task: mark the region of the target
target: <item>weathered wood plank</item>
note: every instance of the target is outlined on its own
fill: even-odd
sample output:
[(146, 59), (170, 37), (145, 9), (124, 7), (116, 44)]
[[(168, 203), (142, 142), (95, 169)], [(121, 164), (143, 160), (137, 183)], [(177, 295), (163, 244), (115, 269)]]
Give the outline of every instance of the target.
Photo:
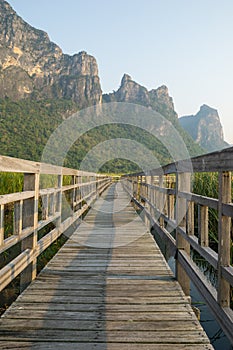
[(198, 345), (192, 344), (173, 344), (169, 343), (159, 344), (147, 344), (149, 343), (131, 344), (114, 343), (112, 342), (107, 344), (105, 343), (100, 343), (92, 342), (94, 343), (87, 342), (89, 343), (65, 342), (64, 341), (58, 342), (47, 342), (33, 343), (29, 341), (27, 342), (18, 340), (20, 341), (14, 342), (11, 341), (7, 343), (0, 341), (0, 346), (2, 350), (11, 349), (32, 349), (33, 345), (33, 349), (48, 350), (54, 349), (79, 350), (117, 350), (121, 349), (126, 350), (179, 350), (213, 350), (212, 346), (207, 344)]
[(1, 321), (1, 329), (8, 330), (8, 327), (14, 327), (14, 330), (18, 332), (22, 330), (38, 329), (42, 330), (43, 329), (70, 330), (94, 330), (105, 329), (111, 331), (121, 330), (126, 331), (154, 331), (156, 328), (156, 332), (163, 331), (192, 331), (192, 330), (196, 331), (201, 328), (199, 322), (194, 320), (187, 320), (178, 322), (175, 320), (171, 321), (163, 320), (155, 321), (147, 322), (149, 321), (141, 322), (132, 322), (129, 320), (128, 322), (120, 321), (110, 321), (106, 322), (101, 320), (96, 320), (95, 322), (87, 320), (57, 320), (50, 319), (46, 320), (42, 319), (30, 319), (30, 323), (25, 319), (12, 319), (8, 320), (8, 324), (6, 325)]
[(4, 334), (0, 334), (0, 340), (10, 340), (17, 339), (26, 340), (43, 341), (45, 338), (51, 341), (77, 341), (77, 339), (81, 342), (107, 342), (130, 343), (128, 342), (138, 343), (145, 342), (145, 337), (147, 342), (148, 343), (159, 344), (169, 342), (173, 344), (208, 344), (208, 340), (204, 334), (204, 333), (199, 330), (193, 331), (166, 331), (162, 332), (161, 329), (159, 332), (153, 331), (135, 331), (131, 332), (127, 331), (113, 331), (99, 330), (93, 331), (85, 330), (87, 331), (73, 330), (62, 330), (62, 331), (54, 329), (43, 329), (35, 330), (29, 329), (20, 331), (10, 330), (4, 330)]

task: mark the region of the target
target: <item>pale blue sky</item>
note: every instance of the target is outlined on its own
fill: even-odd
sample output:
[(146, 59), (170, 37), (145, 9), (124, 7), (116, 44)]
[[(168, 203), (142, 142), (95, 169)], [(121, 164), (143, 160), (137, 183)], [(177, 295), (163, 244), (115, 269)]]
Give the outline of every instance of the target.
[(32, 25), (49, 33), (50, 39), (60, 46), (64, 53), (72, 54), (84, 50), (97, 58), (102, 88), (105, 93), (118, 89), (122, 75), (126, 73), (130, 74), (134, 80), (150, 89), (164, 84), (168, 86), (170, 94), (174, 100), (176, 112), (180, 115), (196, 114), (200, 106), (205, 103), (218, 110), (224, 128), (225, 140), (233, 144), (233, 5), (233, 0), (97, 0), (8, 0), (14, 9), (28, 22)]

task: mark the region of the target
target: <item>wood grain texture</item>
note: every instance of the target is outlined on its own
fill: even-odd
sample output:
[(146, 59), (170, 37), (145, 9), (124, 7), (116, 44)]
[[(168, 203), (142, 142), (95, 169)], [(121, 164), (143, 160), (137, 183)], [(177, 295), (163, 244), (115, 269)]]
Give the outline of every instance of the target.
[(42, 271), (39, 275), (4, 314), (0, 320), (0, 349), (39, 349), (122, 350), (209, 350), (213, 349), (209, 342), (180, 286), (177, 282), (153, 238), (140, 218), (133, 209), (126, 194), (120, 184), (111, 186), (95, 203), (79, 227), (57, 254)]

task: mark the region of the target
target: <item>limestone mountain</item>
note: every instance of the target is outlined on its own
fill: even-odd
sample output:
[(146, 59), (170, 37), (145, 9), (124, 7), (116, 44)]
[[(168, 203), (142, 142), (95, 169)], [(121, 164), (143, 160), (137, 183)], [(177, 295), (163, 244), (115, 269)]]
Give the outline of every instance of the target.
[(223, 130), (217, 110), (210, 107), (204, 104), (201, 107), (198, 113), (195, 115), (186, 116), (179, 118), (180, 123), (183, 128), (191, 135), (195, 142), (199, 144), (208, 151), (212, 151), (219, 150), (228, 146), (230, 146), (224, 141)]
[(156, 89), (148, 90), (144, 87), (133, 80), (128, 74), (124, 74), (122, 78), (120, 86), (118, 90), (112, 93), (103, 95), (103, 102), (124, 102), (131, 103), (140, 104), (154, 110), (170, 121), (177, 130), (184, 141), (191, 156), (199, 154), (204, 153), (204, 151), (199, 145), (194, 143), (192, 137), (181, 126), (178, 119), (178, 115), (175, 110), (173, 100), (169, 93), (168, 89), (164, 84)]
[(155, 110), (163, 115), (170, 120), (176, 120), (178, 117), (177, 113), (175, 112), (172, 97), (170, 97), (168, 92), (168, 88), (164, 85), (156, 89), (153, 89), (149, 91), (146, 88), (134, 81), (132, 79), (128, 74), (124, 74), (119, 89), (115, 92), (108, 94), (103, 94), (103, 101), (106, 102), (114, 102), (112, 101), (140, 104)]
[(100, 104), (103, 97), (99, 80), (97, 64), (95, 58), (83, 51), (72, 56), (64, 54), (60, 48), (50, 40), (47, 34), (43, 31), (34, 28), (24, 21), (12, 8), (6, 1), (0, 0), (0, 98), (8, 97), (13, 100), (17, 100), (28, 97), (45, 98), (60, 98), (71, 99), (81, 107), (84, 107), (90, 104)]

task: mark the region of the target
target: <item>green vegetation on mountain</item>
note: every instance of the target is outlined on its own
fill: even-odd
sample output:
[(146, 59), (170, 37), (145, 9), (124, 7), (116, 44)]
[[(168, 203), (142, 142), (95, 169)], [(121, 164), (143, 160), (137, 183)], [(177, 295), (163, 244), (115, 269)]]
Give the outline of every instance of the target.
[(42, 100), (38, 101), (27, 99), (14, 102), (8, 99), (0, 100), (0, 118), (1, 128), (0, 151), (1, 155), (5, 155), (30, 160), (39, 161), (44, 147), (49, 137), (56, 127), (62, 122), (62, 118), (76, 110), (77, 108), (72, 101), (62, 100)]
[[(0, 111), (1, 133), (0, 146), (1, 154), (14, 157), (36, 161), (40, 162), (43, 150), (50, 136), (53, 132), (61, 123), (78, 109), (77, 105), (73, 102), (69, 100), (39, 100), (39, 101), (27, 99), (14, 102), (9, 99), (0, 100)], [(97, 127), (86, 133), (73, 145), (68, 153), (64, 163), (65, 166), (79, 168), (80, 164), (88, 151), (103, 141), (117, 138), (130, 139), (138, 142), (153, 152), (161, 165), (172, 161), (169, 152), (160, 141), (144, 130), (132, 126), (117, 124)], [(110, 160), (100, 169), (104, 172), (130, 172), (140, 170), (138, 166), (128, 160), (119, 159), (117, 160)], [(191, 155), (199, 154), (201, 149), (186, 137), (186, 141), (187, 147)]]

